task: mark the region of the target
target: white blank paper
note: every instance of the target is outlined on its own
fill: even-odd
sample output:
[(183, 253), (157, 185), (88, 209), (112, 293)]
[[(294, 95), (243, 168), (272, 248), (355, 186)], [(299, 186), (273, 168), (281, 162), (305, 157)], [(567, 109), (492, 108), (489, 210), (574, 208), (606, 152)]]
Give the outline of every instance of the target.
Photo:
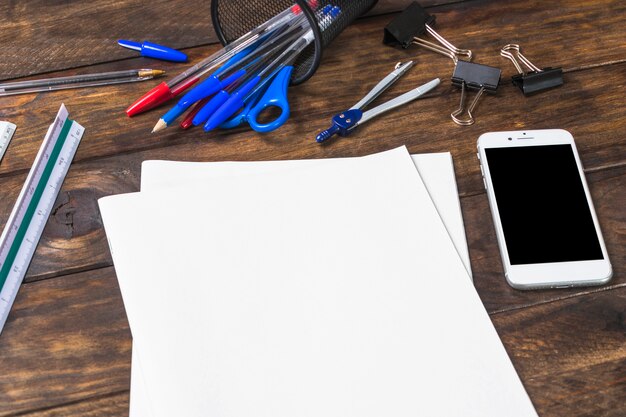
[[(142, 165), (141, 182), (141, 190), (145, 192), (157, 192), (164, 189), (173, 188), (188, 188), (192, 190), (197, 184), (233, 176), (238, 177), (269, 172), (286, 172), (308, 166), (326, 166), (330, 164), (343, 164), (348, 158), (335, 158), (333, 159), (265, 161), (243, 162), (228, 161), (220, 162), (143, 161)], [(471, 268), (461, 209), (459, 199), (451, 153), (445, 153), (436, 153), (411, 155), (412, 159), (455, 246), (471, 278)]]
[(332, 166), (295, 170), (286, 175), (272, 173), (243, 178), (226, 178), (203, 185), (194, 193), (145, 193), (108, 197), (99, 201), (121, 289), (155, 417), (176, 415), (245, 417), (254, 416), (404, 416), (427, 415), (452, 416), (536, 416), (534, 410), (477, 295), (436, 210), (405, 148)]
[[(248, 176), (278, 169), (285, 171), (314, 163), (342, 163), (343, 159), (325, 159), (323, 160), (251, 162), (188, 162), (166, 161), (145, 161), (142, 165), (142, 192), (155, 192), (174, 187), (178, 189), (186, 187), (191, 193), (197, 185), (207, 181), (214, 181), (224, 177), (241, 175), (242, 169)], [(455, 246), (471, 278), (471, 269), (468, 250), (456, 183), (452, 155), (448, 152), (412, 155), (412, 159)], [(151, 408), (139, 364), (140, 360), (135, 350), (133, 350), (131, 377), (130, 417), (145, 417), (152, 416)]]

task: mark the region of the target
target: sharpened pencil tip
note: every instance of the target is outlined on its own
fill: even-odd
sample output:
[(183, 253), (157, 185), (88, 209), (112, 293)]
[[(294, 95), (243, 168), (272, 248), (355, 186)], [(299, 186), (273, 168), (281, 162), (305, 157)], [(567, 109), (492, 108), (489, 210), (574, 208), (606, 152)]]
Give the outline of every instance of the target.
[(158, 119), (160, 120), (157, 122), (153, 128), (152, 133), (158, 132), (165, 129), (167, 127), (167, 123), (162, 119)]

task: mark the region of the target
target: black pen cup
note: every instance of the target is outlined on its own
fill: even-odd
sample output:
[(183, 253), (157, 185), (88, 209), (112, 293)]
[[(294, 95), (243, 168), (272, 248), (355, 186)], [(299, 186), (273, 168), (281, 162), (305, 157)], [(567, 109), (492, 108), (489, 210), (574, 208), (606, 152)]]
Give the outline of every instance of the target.
[[(319, 66), (324, 48), (354, 20), (374, 6), (377, 0), (253, 0), (243, 1), (239, 0), (211, 0), (211, 13), (214, 28), (219, 39), (224, 46), (230, 43), (285, 10), (290, 9), (297, 13), (304, 13), (314, 33), (314, 41), (302, 51), (295, 62), (291, 80), (292, 85), (300, 84), (312, 76)], [(328, 17), (337, 14), (333, 17)]]

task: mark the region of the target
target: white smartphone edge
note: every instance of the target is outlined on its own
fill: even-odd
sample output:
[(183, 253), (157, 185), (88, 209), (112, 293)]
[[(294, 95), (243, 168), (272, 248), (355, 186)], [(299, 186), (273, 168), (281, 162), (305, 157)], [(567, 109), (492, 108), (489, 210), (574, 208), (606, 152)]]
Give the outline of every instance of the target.
[[(567, 288), (579, 286), (596, 286), (608, 283), (612, 277), (613, 272), (586, 179), (573, 136), (568, 131), (560, 129), (490, 132), (481, 135), (477, 141), (478, 157), (494, 225), (506, 279), (509, 285), (516, 289), (525, 290), (548, 288)], [(574, 155), (604, 259), (600, 260), (511, 265), (509, 259), (508, 252), (497, 205), (485, 152), (488, 148), (535, 146), (551, 145), (568, 144), (572, 146)]]

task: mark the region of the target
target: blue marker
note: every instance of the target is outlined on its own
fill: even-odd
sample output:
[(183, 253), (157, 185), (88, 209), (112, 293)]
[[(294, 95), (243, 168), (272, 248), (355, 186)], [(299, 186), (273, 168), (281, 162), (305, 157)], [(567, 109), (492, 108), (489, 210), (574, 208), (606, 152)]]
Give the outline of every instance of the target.
[(177, 50), (161, 45), (145, 41), (142, 43), (126, 40), (118, 40), (118, 44), (123, 47), (134, 50), (139, 51), (141, 56), (163, 60), (177, 62), (187, 62), (187, 55)]

